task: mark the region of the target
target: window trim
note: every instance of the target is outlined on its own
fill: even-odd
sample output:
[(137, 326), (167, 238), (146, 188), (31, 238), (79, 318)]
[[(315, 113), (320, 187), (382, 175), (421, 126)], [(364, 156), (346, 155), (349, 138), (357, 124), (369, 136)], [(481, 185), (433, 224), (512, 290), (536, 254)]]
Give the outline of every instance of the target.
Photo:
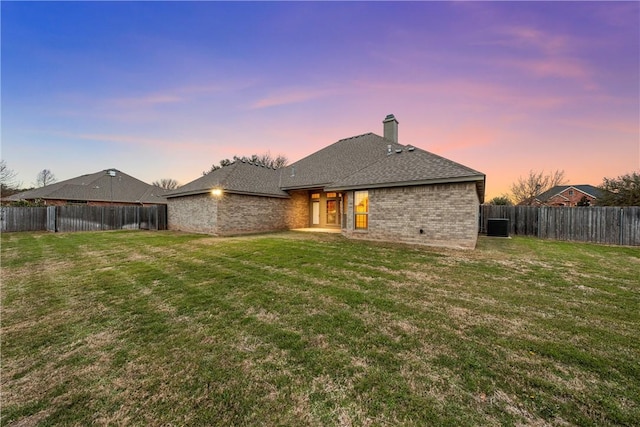
[[(354, 193), (353, 214), (354, 222), (354, 230), (363, 232), (369, 230), (369, 217), (370, 209), (369, 190), (355, 190)], [(362, 200), (359, 203), (358, 199), (358, 195), (363, 193), (366, 201), (366, 211), (358, 211), (358, 207)], [(364, 220), (364, 227), (358, 225), (359, 221), (358, 221), (361, 216), (361, 221)]]

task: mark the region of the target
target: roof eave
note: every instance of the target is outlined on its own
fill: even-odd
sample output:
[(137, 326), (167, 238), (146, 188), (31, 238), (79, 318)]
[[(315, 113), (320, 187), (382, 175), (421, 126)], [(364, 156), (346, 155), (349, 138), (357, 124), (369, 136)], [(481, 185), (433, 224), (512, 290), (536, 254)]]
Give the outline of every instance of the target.
[[(232, 190), (222, 188), (223, 193), (263, 197), (284, 198), (282, 199), (290, 198), (289, 194), (284, 194), (280, 195), (271, 193), (249, 192), (248, 191)], [(196, 190), (185, 192), (178, 193), (174, 193), (169, 195), (165, 195), (166, 199), (171, 199), (175, 198), (192, 196), (196, 195), (209, 194), (211, 191), (211, 189), (207, 189), (205, 190)]]
[(291, 196), (287, 194), (283, 194), (279, 195), (280, 194), (267, 193), (251, 192), (235, 190), (224, 190), (223, 188), (223, 192), (231, 194), (247, 195), (251, 196), (266, 197), (278, 198), (287, 199)]
[(442, 178), (422, 180), (404, 181), (398, 182), (376, 183), (365, 184), (346, 186), (333, 186), (329, 185), (324, 188), (325, 191), (339, 191), (354, 190), (379, 188), (400, 187), (424, 185), (430, 185), (448, 183), (475, 182), (481, 181), (484, 182), (486, 178), (485, 175), (474, 175), (470, 176), (449, 178)]
[(289, 186), (281, 186), (280, 189), (284, 191), (297, 190), (321, 189), (331, 184), (331, 183), (316, 183), (307, 185)]
[(189, 196), (203, 194), (209, 193), (212, 189), (198, 189), (200, 190), (195, 190), (179, 192), (174, 192), (165, 194), (164, 197), (168, 199), (173, 198)]

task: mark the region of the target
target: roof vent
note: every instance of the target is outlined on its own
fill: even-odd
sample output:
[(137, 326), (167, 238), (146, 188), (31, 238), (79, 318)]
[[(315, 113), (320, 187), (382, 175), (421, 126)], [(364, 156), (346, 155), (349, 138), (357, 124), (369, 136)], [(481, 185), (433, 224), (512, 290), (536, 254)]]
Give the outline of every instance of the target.
[(407, 151), (411, 152), (415, 150), (415, 147), (411, 146), (408, 146), (407, 149)]
[(389, 145), (387, 147), (387, 155), (393, 154), (392, 153), (392, 147), (393, 146)]
[(398, 154), (402, 152), (402, 149), (397, 149), (394, 151)]
[(295, 177), (295, 166), (292, 166), (291, 169), (291, 177)]
[(112, 177), (115, 177), (116, 175), (116, 170), (110, 169), (112, 170), (108, 170), (108, 175)]

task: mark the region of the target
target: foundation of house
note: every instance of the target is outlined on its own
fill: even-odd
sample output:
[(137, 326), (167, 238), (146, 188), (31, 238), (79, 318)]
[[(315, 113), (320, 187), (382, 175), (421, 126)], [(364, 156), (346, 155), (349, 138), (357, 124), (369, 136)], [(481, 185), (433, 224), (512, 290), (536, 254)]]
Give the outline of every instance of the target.
[(315, 227), (311, 228), (300, 228), (292, 229), (292, 231), (310, 232), (325, 233), (333, 233), (337, 234), (341, 233), (341, 230), (336, 228), (324, 228)]

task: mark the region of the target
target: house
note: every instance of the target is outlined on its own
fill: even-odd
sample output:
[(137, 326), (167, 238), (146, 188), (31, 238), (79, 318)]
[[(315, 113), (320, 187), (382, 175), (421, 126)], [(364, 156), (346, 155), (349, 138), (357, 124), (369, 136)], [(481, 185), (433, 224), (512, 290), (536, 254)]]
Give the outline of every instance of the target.
[(554, 187), (535, 197), (535, 204), (539, 206), (566, 206), (568, 207), (583, 206), (585, 202), (589, 206), (597, 204), (597, 199), (603, 195), (603, 190), (591, 185), (563, 185)]
[(167, 194), (169, 229), (225, 235), (303, 228), (332, 228), (349, 238), (441, 246), (473, 248), (477, 242), (479, 205), (484, 199), (485, 174), (410, 145), (403, 145), (398, 142), (398, 120), (391, 114), (383, 121), (383, 136), (369, 133), (340, 140), (284, 168), (274, 169), (247, 162), (238, 161), (199, 178)]
[(11, 202), (26, 201), (33, 202), (40, 201), (49, 206), (57, 206), (71, 204), (79, 204), (96, 206), (127, 205), (147, 205), (166, 204), (167, 202), (163, 195), (166, 190), (146, 183), (113, 168), (54, 183), (46, 186), (26, 191), (9, 196), (5, 200)]

